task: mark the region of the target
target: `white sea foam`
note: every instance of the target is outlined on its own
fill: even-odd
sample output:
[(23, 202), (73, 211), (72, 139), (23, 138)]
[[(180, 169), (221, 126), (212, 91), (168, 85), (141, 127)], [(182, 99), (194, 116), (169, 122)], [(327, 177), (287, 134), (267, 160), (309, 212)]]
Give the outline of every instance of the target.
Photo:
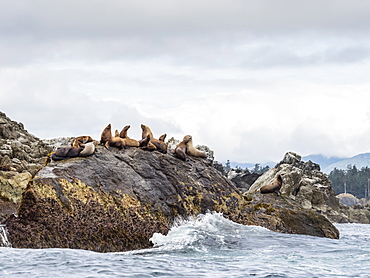
[(8, 239), (7, 234), (7, 230), (5, 225), (0, 224), (0, 247), (11, 247), (11, 245)]
[(231, 221), (223, 217), (222, 213), (212, 212), (199, 215), (195, 218), (183, 219), (178, 219), (170, 230), (167, 235), (155, 233), (150, 240), (154, 245), (154, 247), (159, 247), (163, 250), (193, 249), (200, 251), (207, 251), (211, 249), (229, 248), (230, 245), (242, 239), (243, 235), (245, 235), (247, 230), (251, 233), (273, 233), (264, 228), (255, 226), (244, 226)]
[(178, 220), (167, 235), (155, 234), (152, 238), (155, 248), (127, 252), (107, 253), (98, 253), (84, 250), (64, 249), (30, 249), (0, 248), (0, 277), (15, 278), (22, 277), (51, 277), (55, 278), (64, 277), (199, 277), (324, 277), (368, 277), (370, 270), (370, 225), (352, 224), (336, 224), (342, 235), (339, 240), (309, 236), (284, 234), (273, 232), (260, 227), (240, 225), (226, 219), (220, 213), (208, 213), (192, 219)]

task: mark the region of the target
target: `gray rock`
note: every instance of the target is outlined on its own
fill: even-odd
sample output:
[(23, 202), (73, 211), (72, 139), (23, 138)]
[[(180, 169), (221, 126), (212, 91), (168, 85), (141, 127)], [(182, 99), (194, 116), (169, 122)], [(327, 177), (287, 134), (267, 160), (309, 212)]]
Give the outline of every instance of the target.
[(369, 223), (370, 217), (370, 212), (368, 208), (364, 207), (362, 209), (358, 208), (356, 212), (339, 203), (328, 176), (320, 171), (319, 165), (310, 161), (306, 162), (301, 161), (301, 156), (290, 152), (284, 156), (282, 161), (259, 178), (254, 183), (246, 194), (250, 194), (258, 191), (263, 186), (272, 182), (277, 175), (281, 175), (283, 182), (281, 193), (299, 203), (304, 209), (312, 209), (326, 216), (332, 221), (341, 223), (345, 222)]
[(227, 174), (228, 179), (232, 181), (235, 185), (235, 186), (239, 188), (243, 193), (249, 190), (250, 186), (262, 175), (256, 173), (252, 173), (247, 169), (242, 170), (240, 169), (230, 169)]
[(19, 217), (10, 217), (5, 222), (9, 231), (9, 240), (15, 248), (80, 248), (103, 252), (120, 251), (151, 247), (149, 240), (153, 233), (166, 234), (177, 217), (184, 218), (209, 211), (221, 212), (227, 218), (238, 223), (248, 225), (259, 225), (282, 233), (296, 233), (338, 238), (339, 234), (336, 228), (324, 217), (311, 210), (303, 210), (293, 202), (288, 203), (270, 196), (256, 196), (252, 199), (244, 197), (239, 190), (206, 159), (190, 157), (185, 162), (169, 154), (146, 151), (139, 148), (131, 148), (120, 150), (114, 148), (106, 149), (100, 146), (97, 153), (87, 158), (80, 157), (58, 162), (53, 162), (41, 170), (23, 194), (20, 208), (18, 212)]
[(10, 120), (4, 113), (0, 112), (0, 166), (6, 166), (16, 170), (14, 171), (0, 171), (0, 222), (9, 215), (15, 213), (22, 195), (30, 179), (39, 169), (43, 167), (47, 155), (52, 149), (52, 148), (33, 135), (28, 133), (24, 128), (23, 124)]

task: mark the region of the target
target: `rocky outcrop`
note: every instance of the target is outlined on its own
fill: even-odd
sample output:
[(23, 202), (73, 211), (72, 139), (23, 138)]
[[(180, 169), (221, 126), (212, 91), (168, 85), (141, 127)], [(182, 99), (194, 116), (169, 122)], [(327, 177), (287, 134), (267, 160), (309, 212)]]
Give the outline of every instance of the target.
[(34, 173), (42, 167), (45, 161), (45, 158), (52, 148), (25, 130), (23, 124), (10, 120), (4, 113), (0, 112), (0, 199), (0, 222), (12, 213), (16, 213), (17, 208), (22, 195), (29, 181)]
[(15, 168), (17, 172), (22, 172), (26, 171), (31, 173), (38, 170), (43, 163), (45, 157), (52, 149), (52, 148), (36, 137), (25, 130), (23, 124), (10, 120), (4, 113), (0, 112), (0, 165), (2, 166), (6, 165)]
[(360, 199), (351, 194), (347, 193), (342, 193), (336, 196), (341, 204), (348, 206), (352, 206), (356, 205), (363, 206), (369, 206), (370, 204), (370, 200), (363, 198)]
[(238, 187), (243, 193), (247, 191), (248, 191), (251, 186), (261, 175), (261, 174), (256, 173), (252, 173), (247, 169), (242, 170), (240, 169), (230, 169), (227, 174), (228, 179), (234, 183), (236, 187)]
[(343, 193), (336, 196), (341, 204), (348, 206), (352, 206), (358, 204), (359, 204), (359, 199), (354, 196), (354, 195), (347, 193)]
[(23, 196), (18, 214), (7, 219), (6, 223), (9, 233), (9, 240), (14, 247), (27, 248), (44, 248), (48, 247), (69, 248), (80, 248), (103, 252), (128, 250), (151, 247), (150, 238), (154, 233), (166, 234), (176, 218), (185, 218), (209, 211), (220, 212), (229, 219), (245, 225), (259, 225), (278, 232), (306, 234), (334, 238), (339, 238), (338, 230), (324, 217), (312, 210), (302, 209), (297, 203), (273, 196), (263, 196), (258, 194), (253, 197), (245, 196), (206, 159), (190, 158), (185, 162), (168, 154), (147, 151), (137, 148), (129, 148), (121, 151), (115, 148), (106, 149), (101, 147), (96, 154), (86, 158), (74, 158), (64, 161), (54, 162), (42, 169), (28, 186)]
[(295, 153), (289, 152), (284, 156), (282, 161), (259, 178), (254, 183), (246, 194), (250, 194), (257, 191), (263, 186), (272, 182), (278, 174), (283, 178), (283, 185), (280, 192), (285, 196), (293, 200), (306, 209), (312, 209), (324, 215), (334, 222), (345, 223), (350, 222), (363, 223), (368, 224), (370, 219), (370, 211), (365, 207), (361, 209), (358, 207), (357, 209), (348, 207), (340, 203), (333, 190), (328, 176), (320, 171), (320, 166), (310, 161), (306, 162), (301, 161), (301, 157)]

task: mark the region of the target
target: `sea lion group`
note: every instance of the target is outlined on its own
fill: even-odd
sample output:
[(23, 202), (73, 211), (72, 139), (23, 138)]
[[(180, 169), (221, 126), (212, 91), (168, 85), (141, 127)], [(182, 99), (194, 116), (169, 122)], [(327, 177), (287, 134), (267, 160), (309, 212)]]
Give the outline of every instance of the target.
[[(115, 136), (112, 136), (111, 124), (108, 124), (101, 133), (101, 137), (99, 142), (94, 140), (89, 136), (80, 136), (73, 139), (70, 146), (66, 147), (61, 147), (51, 154), (51, 158), (54, 160), (62, 160), (78, 156), (83, 157), (91, 155), (95, 153), (97, 144), (99, 143), (108, 149), (111, 147), (116, 147), (120, 149), (124, 149), (128, 147), (136, 147), (148, 150), (149, 151), (158, 151), (167, 154), (168, 145), (165, 142), (166, 134), (161, 135), (158, 139), (155, 138), (151, 130), (147, 125), (141, 124), (142, 133), (141, 140), (136, 140), (128, 137), (128, 130), (131, 125), (126, 125), (121, 131), (115, 130)], [(197, 149), (193, 146), (192, 135), (186, 135), (180, 143), (175, 148), (171, 153), (177, 158), (186, 161), (188, 156), (198, 157), (203, 158), (207, 157), (206, 153)], [(280, 195), (280, 191), (283, 182), (282, 178), (279, 174), (272, 183), (262, 186), (259, 190), (261, 194), (275, 193), (275, 194)], [(0, 169), (4, 171), (8, 169)]]
[(191, 135), (186, 135), (183, 139), (183, 141), (179, 143), (176, 147), (174, 151), (175, 156), (185, 161), (187, 157), (187, 155), (191, 155), (192, 156), (205, 158), (207, 157), (206, 153), (197, 149), (193, 146), (192, 137)]
[[(154, 138), (153, 132), (151, 130), (147, 125), (141, 124), (142, 133), (141, 140), (132, 139), (128, 137), (127, 132), (130, 127), (130, 124), (124, 127), (120, 133), (117, 129), (115, 132), (115, 136), (113, 138), (111, 128), (111, 124), (108, 124), (106, 128), (102, 131), (101, 137), (100, 144), (105, 146), (107, 149), (111, 146), (116, 147), (122, 149), (126, 147), (137, 147), (151, 151), (156, 150), (163, 153), (168, 153), (168, 147), (165, 141), (167, 134), (161, 135), (158, 139)], [(175, 157), (179, 158), (185, 161), (188, 155), (196, 157), (206, 158), (207, 156), (205, 152), (196, 149), (193, 145), (192, 136), (186, 135), (183, 140), (176, 147), (173, 153)]]
[[(128, 147), (136, 147), (152, 151), (158, 151), (165, 154), (168, 154), (168, 147), (165, 140), (167, 134), (163, 134), (157, 140), (154, 136), (151, 130), (147, 125), (141, 124), (142, 133), (141, 140), (136, 140), (128, 137), (128, 130), (131, 125), (126, 125), (121, 131), (115, 130), (115, 136), (112, 135), (112, 131), (111, 124), (108, 124), (102, 131), (100, 140), (99, 142), (94, 140), (89, 136), (82, 136), (74, 138), (71, 143), (71, 146), (58, 148), (55, 152), (50, 155), (53, 160), (62, 160), (74, 157), (91, 155), (95, 152), (97, 144), (103, 145), (108, 149), (111, 147), (115, 147), (120, 149), (124, 149)], [(192, 136), (186, 135), (181, 143), (177, 145), (173, 153), (174, 156), (185, 161), (188, 155), (196, 157), (206, 158), (207, 156), (205, 152), (196, 149), (193, 145)]]
[(74, 138), (71, 143), (71, 146), (65, 147), (61, 147), (51, 154), (51, 159), (58, 161), (58, 160), (62, 160), (80, 156), (83, 157), (91, 155), (96, 152), (96, 146), (98, 142), (93, 140), (90, 136), (81, 136)]

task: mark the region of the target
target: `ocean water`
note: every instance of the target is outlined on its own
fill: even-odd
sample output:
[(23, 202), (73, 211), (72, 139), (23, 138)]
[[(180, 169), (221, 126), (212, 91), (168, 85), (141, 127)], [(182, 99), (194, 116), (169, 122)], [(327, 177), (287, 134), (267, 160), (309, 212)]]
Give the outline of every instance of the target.
[(338, 240), (300, 235), (290, 235), (273, 232), (261, 227), (240, 225), (225, 219), (220, 213), (208, 213), (195, 219), (179, 221), (170, 231), (168, 235), (155, 234), (151, 239), (155, 246), (154, 248), (127, 252), (109, 253), (98, 253), (84, 250), (64, 249), (18, 249), (6, 247), (0, 247), (0, 277), (46, 277), (50, 278), (65, 277), (306, 277), (370, 277), (370, 225), (356, 224), (337, 224), (342, 237)]

